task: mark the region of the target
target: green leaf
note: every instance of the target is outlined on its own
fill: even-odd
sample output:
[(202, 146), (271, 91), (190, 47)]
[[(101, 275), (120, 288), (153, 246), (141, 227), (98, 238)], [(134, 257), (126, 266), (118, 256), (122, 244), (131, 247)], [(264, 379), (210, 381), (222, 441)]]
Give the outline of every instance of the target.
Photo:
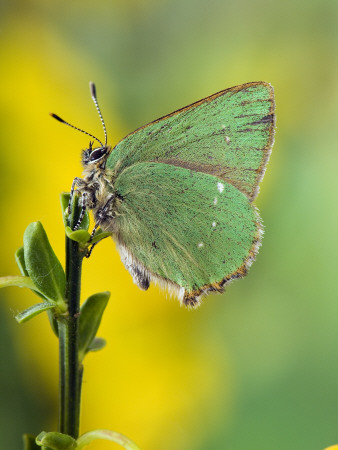
[(100, 324), (102, 317), (102, 315), (107, 305), (110, 296), (110, 292), (104, 292), (100, 293), (97, 293), (89, 297), (84, 303), (81, 308), (79, 323), (79, 361), (82, 361), (85, 355), (89, 350), (90, 345), (94, 339)]
[(77, 444), (74, 438), (68, 435), (57, 432), (42, 432), (36, 437), (36, 442), (39, 446), (43, 446), (51, 450), (72, 450), (77, 448)]
[(66, 232), (67, 237), (79, 243), (82, 247), (86, 247), (88, 248), (89, 246), (97, 243), (103, 239), (108, 237), (112, 235), (112, 233), (107, 232), (103, 232), (101, 229), (97, 230), (97, 231), (91, 241), (89, 242), (91, 236), (89, 232), (84, 230), (80, 230), (72, 231), (70, 227), (68, 225), (65, 229), (65, 234)]
[[(15, 256), (15, 258), (18, 266), (20, 270), (23, 275), (28, 276), (28, 272), (26, 268), (24, 257), (24, 249), (25, 248), (21, 247), (16, 251)], [(47, 309), (47, 313), (50, 324), (53, 331), (56, 336), (58, 337), (58, 328), (56, 319), (55, 319), (53, 311)], [(46, 297), (39, 292), (37, 291), (32, 291), (34, 292), (45, 301)]]
[(15, 254), (15, 259), (18, 266), (22, 275), (27, 276), (28, 276), (28, 272), (26, 268), (24, 257), (24, 249), (22, 245), (20, 248), (18, 248)]
[(0, 288), (5, 287), (13, 286), (22, 287), (28, 288), (34, 291), (38, 291), (38, 289), (31, 279), (30, 277), (24, 276), (9, 276), (5, 277), (1, 277), (0, 280)]
[(97, 429), (99, 430), (94, 430), (86, 433), (79, 437), (77, 441), (77, 445), (78, 445), (77, 449), (79, 450), (83, 449), (87, 445), (89, 445), (93, 441), (99, 439), (107, 440), (119, 444), (127, 450), (140, 450), (140, 448), (131, 440), (125, 436), (117, 432), (101, 429)]
[(104, 232), (100, 229), (98, 229), (95, 234), (91, 242), (91, 244), (94, 244), (98, 242), (103, 239), (112, 235), (112, 233), (108, 232)]
[(23, 437), (24, 450), (40, 450), (40, 448), (36, 443), (35, 436), (30, 434), (24, 434)]
[(45, 230), (40, 222), (34, 222), (29, 225), (25, 231), (24, 236), (24, 258), (26, 269), (30, 277), (41, 293), (50, 300), (55, 301), (63, 301), (65, 288), (65, 274), (61, 264), (55, 254), (48, 240)]
[(90, 234), (88, 231), (84, 230), (79, 230), (73, 231), (68, 225), (65, 229), (65, 234), (66, 232), (67, 237), (81, 244), (86, 244), (90, 238)]
[(65, 227), (68, 226), (68, 217), (69, 215), (68, 208), (70, 196), (70, 193), (65, 193), (65, 192), (60, 195), (60, 198), (62, 213), (64, 225)]
[[(70, 215), (68, 209), (70, 194), (68, 193), (62, 193), (60, 197), (63, 216), (63, 221), (65, 227), (69, 226), (69, 219)], [(81, 211), (81, 207), (79, 205), (79, 196), (76, 194), (74, 194), (72, 205), (72, 211), (75, 221), (79, 216)], [(83, 230), (88, 231), (90, 222), (88, 212), (86, 211), (83, 218), (78, 230)], [(76, 223), (73, 224), (76, 225)]]
[[(29, 277), (29, 275), (26, 266), (24, 256), (24, 250), (23, 246), (16, 251), (15, 255), (15, 259), (20, 270), (22, 274), (23, 275)], [(46, 300), (46, 298), (44, 295), (39, 292), (35, 290), (34, 293), (35, 293), (43, 299)]]
[(19, 324), (27, 321), (39, 314), (43, 312), (51, 309), (56, 307), (54, 306), (56, 306), (54, 302), (44, 302), (37, 304), (30, 307), (16, 315), (15, 318)]
[(106, 345), (106, 340), (102, 338), (98, 337), (95, 337), (91, 343), (88, 348), (88, 351), (94, 352), (103, 349)]

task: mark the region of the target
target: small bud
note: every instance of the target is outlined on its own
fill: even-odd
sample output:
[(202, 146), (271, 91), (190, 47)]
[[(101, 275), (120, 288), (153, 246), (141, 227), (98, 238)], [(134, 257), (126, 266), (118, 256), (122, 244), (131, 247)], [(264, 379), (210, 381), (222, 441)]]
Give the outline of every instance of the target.
[(77, 445), (76, 441), (71, 436), (67, 435), (57, 432), (46, 432), (43, 431), (37, 436), (36, 440), (36, 444), (40, 446), (46, 447), (52, 450), (71, 450), (76, 449)]

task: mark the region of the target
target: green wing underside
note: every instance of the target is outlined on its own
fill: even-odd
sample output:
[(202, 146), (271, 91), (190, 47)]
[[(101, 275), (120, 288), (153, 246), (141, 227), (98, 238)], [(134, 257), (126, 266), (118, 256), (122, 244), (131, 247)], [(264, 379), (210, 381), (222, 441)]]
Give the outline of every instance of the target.
[(126, 137), (113, 149), (107, 161), (107, 167), (115, 171), (115, 177), (126, 168), (138, 162), (149, 161), (161, 162), (216, 176), (237, 188), (252, 201), (257, 193), (257, 186), (262, 177), (269, 155), (273, 140), (274, 114), (273, 88), (267, 83), (258, 82), (243, 85), (223, 91), (140, 128)]
[(214, 176), (167, 164), (150, 162), (135, 164), (125, 169), (115, 180), (115, 188), (123, 199), (117, 206), (115, 220), (117, 238), (128, 250), (132, 256), (153, 274), (185, 288), (186, 292), (193, 292), (208, 284), (217, 283), (234, 273), (249, 259), (258, 237), (257, 214), (245, 195), (231, 185)]

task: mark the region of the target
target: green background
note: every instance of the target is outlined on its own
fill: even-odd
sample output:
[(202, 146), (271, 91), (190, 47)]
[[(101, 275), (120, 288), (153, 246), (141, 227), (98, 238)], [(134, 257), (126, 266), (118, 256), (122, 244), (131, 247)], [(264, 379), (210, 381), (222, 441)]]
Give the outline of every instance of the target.
[[(276, 141), (257, 203), (265, 224), (265, 238), (259, 255), (247, 278), (233, 283), (224, 295), (209, 296), (197, 311), (188, 311), (154, 287), (141, 293), (121, 264), (113, 243), (105, 240), (85, 263), (83, 298), (97, 291), (112, 290), (112, 297), (99, 332), (109, 343), (104, 351), (88, 356), (85, 366), (82, 411), (82, 431), (106, 427), (127, 434), (145, 450), (242, 450), (246, 449), (317, 450), (338, 442), (338, 335), (337, 254), (338, 4), (336, 0), (231, 0), (132, 0), (108, 1), (2, 0), (0, 8), (0, 62), (1, 162), (0, 166), (1, 244), (0, 275), (17, 274), (13, 253), (21, 245), (24, 228), (32, 221), (41, 220), (58, 255), (63, 261), (63, 235), (58, 194), (69, 189), (73, 178), (81, 175), (80, 150), (88, 145), (88, 139), (47, 116), (51, 111), (101, 137), (102, 129), (89, 95), (88, 80), (95, 80), (102, 110), (107, 124), (110, 143), (115, 145), (125, 134), (154, 119), (222, 89), (246, 82), (263, 80), (274, 84), (277, 108)], [(0, 449), (21, 449), (21, 433), (55, 429), (57, 425), (57, 342), (44, 315), (20, 326), (14, 321), (14, 313), (37, 301), (30, 292), (13, 288), (1, 291), (0, 316)], [(119, 448), (99, 441), (91, 449)]]

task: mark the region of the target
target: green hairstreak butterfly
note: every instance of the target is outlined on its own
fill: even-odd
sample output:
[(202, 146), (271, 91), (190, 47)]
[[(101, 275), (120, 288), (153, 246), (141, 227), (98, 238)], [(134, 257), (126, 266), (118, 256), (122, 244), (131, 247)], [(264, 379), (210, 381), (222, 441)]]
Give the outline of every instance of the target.
[(93, 210), (97, 226), (112, 233), (124, 264), (139, 287), (146, 290), (152, 280), (173, 291), (184, 305), (197, 306), (202, 296), (212, 291), (223, 292), (226, 285), (233, 279), (245, 276), (259, 249), (262, 231), (262, 226), (258, 212), (253, 203), (258, 193), (258, 186), (263, 177), (274, 140), (274, 97), (272, 85), (265, 82), (250, 82), (221, 91), (154, 121), (129, 134), (113, 148), (107, 144), (106, 129), (97, 100), (95, 85), (91, 83), (91, 94), (104, 128), (105, 142), (52, 114), (58, 120), (89, 135), (99, 142), (99, 146), (93, 147), (93, 142), (81, 153), (84, 170), (83, 178), (74, 178), (71, 194), (76, 186), (81, 196), (83, 209)]

